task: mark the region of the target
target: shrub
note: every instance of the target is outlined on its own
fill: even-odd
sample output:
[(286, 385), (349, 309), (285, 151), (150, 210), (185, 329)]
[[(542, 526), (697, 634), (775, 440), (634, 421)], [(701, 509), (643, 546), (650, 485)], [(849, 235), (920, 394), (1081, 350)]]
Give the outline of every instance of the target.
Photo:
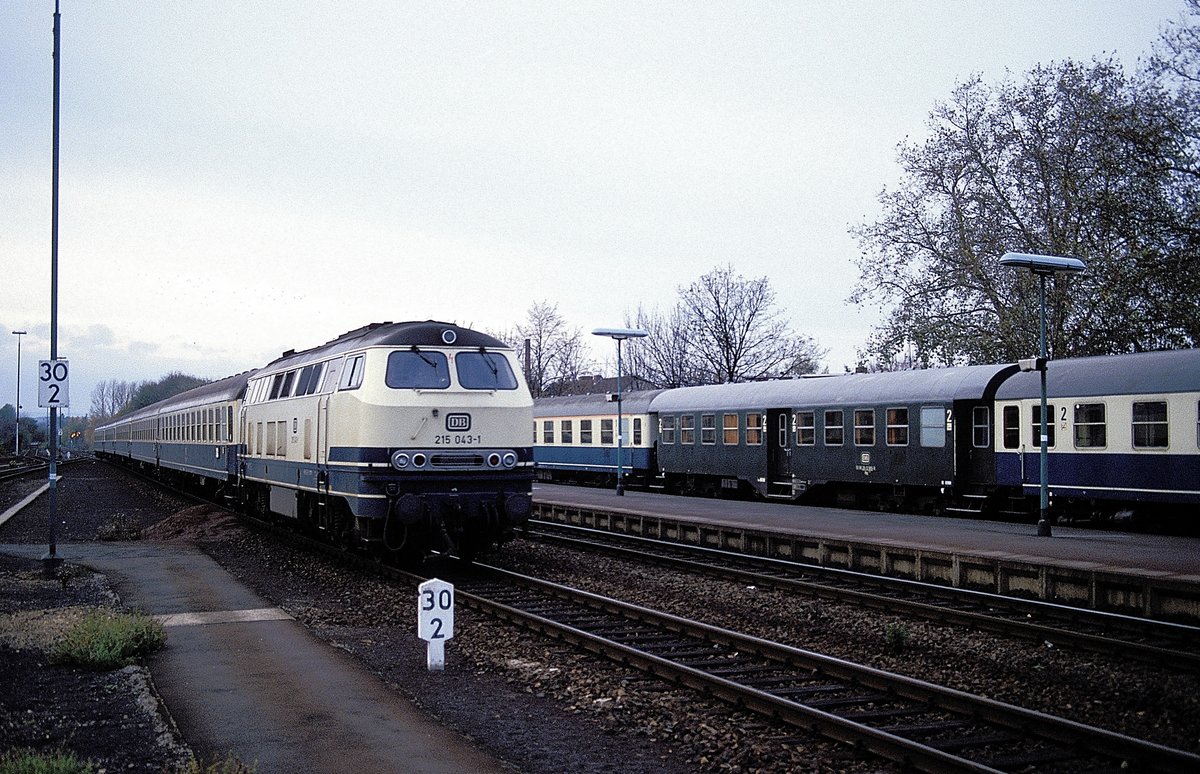
[(909, 643), (911, 635), (909, 627), (906, 623), (890, 623), (886, 625), (884, 632), (884, 640), (888, 651), (895, 654), (899, 654), (905, 650)]
[(86, 615), (84, 619), (69, 629), (52, 650), (51, 659), (53, 663), (76, 665), (98, 670), (109, 670), (125, 666), (160, 649), (165, 643), (166, 634), (161, 624), (146, 615), (96, 611)]
[(94, 770), (90, 763), (81, 762), (72, 755), (63, 752), (47, 753), (39, 753), (29, 750), (11, 750), (0, 756), (0, 774), (91, 774)]

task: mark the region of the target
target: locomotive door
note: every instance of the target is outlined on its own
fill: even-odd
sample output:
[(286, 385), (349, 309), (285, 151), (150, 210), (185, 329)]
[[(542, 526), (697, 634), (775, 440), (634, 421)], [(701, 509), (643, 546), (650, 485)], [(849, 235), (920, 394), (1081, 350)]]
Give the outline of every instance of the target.
[(328, 413), (329, 395), (322, 395), (318, 400), (316, 415), (317, 426), (316, 431), (316, 461), (318, 466), (323, 466), (327, 463), (328, 449)]
[(768, 496), (792, 496), (791, 449), (789, 441), (790, 411), (786, 409), (774, 409), (767, 412), (768, 475), (767, 492)]

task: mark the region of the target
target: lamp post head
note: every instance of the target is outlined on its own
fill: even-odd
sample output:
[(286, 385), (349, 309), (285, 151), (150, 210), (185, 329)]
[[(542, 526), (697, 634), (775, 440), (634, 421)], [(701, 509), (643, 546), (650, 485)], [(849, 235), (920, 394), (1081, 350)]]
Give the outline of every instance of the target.
[(21, 336), (22, 335), (26, 335), (28, 331), (21, 330), (19, 331), (12, 331), (12, 334), (15, 335)]
[(1039, 275), (1049, 275), (1057, 273), (1076, 273), (1084, 270), (1087, 266), (1082, 260), (1072, 257), (1052, 256), (1026, 253), (1006, 252), (999, 260), (1000, 265), (1017, 268), (1027, 268)]
[(619, 341), (634, 338), (639, 338), (648, 336), (648, 332), (640, 329), (618, 328), (597, 328), (592, 331), (593, 335), (608, 337)]

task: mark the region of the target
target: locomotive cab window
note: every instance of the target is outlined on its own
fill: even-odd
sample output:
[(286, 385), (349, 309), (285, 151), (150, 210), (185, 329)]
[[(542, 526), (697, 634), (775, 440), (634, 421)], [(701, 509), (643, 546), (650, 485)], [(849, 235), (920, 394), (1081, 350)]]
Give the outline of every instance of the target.
[(456, 355), (455, 362), (459, 385), (467, 389), (490, 390), (515, 390), (518, 386), (516, 377), (507, 359), (502, 355), (484, 350), (476, 352), (462, 352)]
[[(447, 389), (450, 385), (448, 361), (444, 353), (421, 351), (414, 346), (413, 350), (395, 351), (389, 354), (385, 379), (386, 386), (395, 389)], [(351, 373), (362, 366), (351, 363)], [(361, 373), (358, 378), (361, 383)]]
[(338, 387), (339, 390), (348, 390), (357, 389), (361, 386), (363, 379), (364, 362), (365, 354), (358, 354), (348, 359), (342, 371)]
[(1165, 401), (1146, 401), (1144, 402), (1134, 402), (1132, 408), (1132, 435), (1134, 448), (1167, 448), (1169, 444), (1168, 439), (1168, 428), (1167, 405)]

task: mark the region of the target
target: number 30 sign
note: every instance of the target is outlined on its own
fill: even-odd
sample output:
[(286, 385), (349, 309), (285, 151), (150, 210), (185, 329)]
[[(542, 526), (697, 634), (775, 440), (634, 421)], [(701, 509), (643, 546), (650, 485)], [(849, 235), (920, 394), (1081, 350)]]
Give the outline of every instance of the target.
[(39, 407), (48, 408), (69, 408), (69, 365), (67, 359), (39, 361), (38, 379), (39, 387)]

